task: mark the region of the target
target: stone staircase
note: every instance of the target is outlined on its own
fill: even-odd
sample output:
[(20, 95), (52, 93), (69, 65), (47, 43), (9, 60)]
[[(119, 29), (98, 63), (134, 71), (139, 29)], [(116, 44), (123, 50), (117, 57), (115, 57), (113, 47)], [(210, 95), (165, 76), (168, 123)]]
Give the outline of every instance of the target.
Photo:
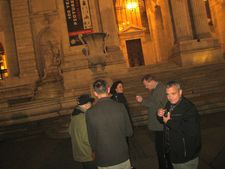
[(135, 100), (135, 95), (142, 95), (143, 97), (147, 96), (147, 90), (143, 86), (141, 79), (145, 74), (149, 73), (153, 75), (158, 79), (165, 83), (170, 80), (177, 80), (182, 83), (184, 96), (188, 98), (196, 104), (199, 110), (200, 114), (204, 114), (220, 112), (225, 112), (225, 63), (211, 64), (199, 66), (192, 66), (180, 67), (171, 62), (158, 65), (148, 66), (133, 68), (129, 68), (129, 73), (125, 75), (117, 76), (117, 79), (123, 80), (126, 89), (125, 94), (128, 100), (130, 107), (133, 120), (135, 125), (145, 125), (147, 121), (147, 109), (139, 105)]
[[(153, 75), (158, 79), (165, 83), (169, 80), (177, 80), (182, 83), (184, 95), (196, 104), (201, 114), (204, 114), (220, 112), (225, 112), (225, 62), (216, 64), (211, 64), (199, 66), (188, 66), (182, 67), (178, 66), (172, 62), (162, 63), (163, 64), (136, 67), (134, 68), (129, 68), (127, 73), (113, 74), (110, 76), (114, 81), (119, 79), (123, 81), (125, 86), (125, 94), (128, 100), (133, 121), (135, 126), (146, 125), (148, 117), (147, 110), (136, 102), (135, 97), (137, 94), (146, 97), (148, 93), (142, 84), (141, 79), (145, 74), (149, 73)], [(12, 110), (18, 112), (19, 117), (15, 116), (14, 118), (20, 120), (21, 123), (9, 125), (12, 121), (6, 120), (11, 118), (10, 114), (1, 112), (1, 123), (8, 123), (0, 128), (0, 140), (17, 137), (27, 137), (35, 135), (39, 133), (46, 132), (50, 137), (59, 138), (64, 134), (65, 134), (66, 124), (69, 120), (69, 115), (68, 113), (58, 112), (57, 111), (61, 105), (50, 100), (43, 102), (37, 100), (37, 101), (30, 103), (30, 107), (34, 107), (28, 112), (22, 111), (24, 105), (21, 103)], [(43, 107), (47, 106), (53, 110), (51, 114), (45, 112)], [(57, 130), (58, 126), (62, 126), (63, 134), (51, 130)], [(30, 116), (23, 119), (24, 116), (20, 116), (19, 112), (23, 112)], [(39, 114), (36, 113), (36, 107), (38, 106)], [(80, 91), (78, 92), (82, 93), (85, 91)], [(59, 136), (55, 134), (55, 133), (59, 134)], [(64, 111), (68, 112), (68, 110)]]

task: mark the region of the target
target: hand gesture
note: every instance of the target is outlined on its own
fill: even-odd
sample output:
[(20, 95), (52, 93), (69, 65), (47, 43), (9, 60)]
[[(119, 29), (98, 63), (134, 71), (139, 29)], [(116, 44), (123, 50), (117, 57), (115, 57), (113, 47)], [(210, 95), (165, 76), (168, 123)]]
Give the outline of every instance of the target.
[(164, 116), (163, 114), (163, 122), (166, 124), (168, 121), (169, 120), (171, 119), (171, 114), (172, 113), (168, 112), (167, 116)]
[(164, 113), (165, 113), (166, 109), (164, 109), (160, 108), (160, 110), (159, 108), (157, 114), (159, 117), (163, 117)]
[(136, 101), (139, 103), (141, 103), (143, 100), (142, 96), (137, 95), (136, 97)]

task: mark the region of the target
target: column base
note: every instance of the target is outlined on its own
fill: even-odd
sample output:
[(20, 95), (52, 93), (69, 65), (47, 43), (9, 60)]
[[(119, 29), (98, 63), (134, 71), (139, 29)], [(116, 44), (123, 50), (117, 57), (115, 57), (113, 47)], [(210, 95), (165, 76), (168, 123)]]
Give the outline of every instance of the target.
[(174, 48), (172, 60), (177, 64), (183, 66), (194, 65), (203, 64), (220, 62), (225, 61), (223, 57), (222, 51), (218, 41), (217, 39), (209, 38), (205, 39), (191, 40), (179, 42)]

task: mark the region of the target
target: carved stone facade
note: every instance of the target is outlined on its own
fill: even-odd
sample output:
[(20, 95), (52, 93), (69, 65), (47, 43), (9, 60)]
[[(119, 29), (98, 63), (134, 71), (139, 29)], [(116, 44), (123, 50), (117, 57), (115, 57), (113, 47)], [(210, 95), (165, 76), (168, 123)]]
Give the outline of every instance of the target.
[[(0, 126), (4, 126), (29, 122), (49, 118), (58, 117), (71, 114), (71, 109), (75, 106), (74, 98), (84, 92), (90, 92), (90, 85), (94, 78), (101, 77), (106, 77), (110, 79), (116, 79), (118, 72), (126, 75), (129, 67), (140, 65), (149, 65), (173, 60), (182, 65), (206, 63), (223, 60), (222, 58), (225, 53), (225, 22), (223, 18), (225, 17), (225, 5), (224, 0), (207, 0), (211, 12), (210, 19), (203, 0), (137, 0), (137, 7), (128, 11), (125, 8), (126, 4), (122, 7), (117, 5), (120, 0), (89, 0), (89, 4), (93, 33), (108, 34), (103, 46), (101, 41), (86, 42), (87, 44), (76, 46), (70, 46), (68, 31), (66, 21), (64, 2), (70, 0), (0, 0), (0, 40), (6, 50), (9, 73), (9, 77), (0, 81)], [(131, 18), (129, 22), (123, 23), (123, 19), (121, 13), (125, 11), (130, 12), (126, 16), (134, 14), (135, 18)], [(98, 65), (102, 66), (104, 73), (94, 74), (92, 68), (98, 67)], [(143, 57), (134, 58), (130, 49), (134, 50), (139, 55)], [(88, 47), (91, 53), (84, 55), (83, 50)], [(120, 30), (120, 24), (124, 24), (127, 26)], [(96, 48), (89, 44), (97, 42)], [(139, 48), (136, 51), (136, 46), (132, 44), (138, 44)], [(98, 52), (98, 57), (92, 54)], [(133, 20), (137, 18), (137, 22)]]

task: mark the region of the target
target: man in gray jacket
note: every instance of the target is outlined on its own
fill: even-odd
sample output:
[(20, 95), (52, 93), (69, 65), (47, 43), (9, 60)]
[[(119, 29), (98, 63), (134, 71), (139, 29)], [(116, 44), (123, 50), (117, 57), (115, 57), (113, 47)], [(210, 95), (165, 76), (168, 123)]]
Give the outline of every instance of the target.
[(125, 137), (132, 136), (133, 132), (129, 117), (126, 109), (124, 105), (116, 102), (111, 99), (108, 94), (109, 88), (106, 83), (106, 81), (100, 79), (94, 82), (93, 86), (94, 94), (98, 99), (96, 104), (91, 108), (87, 112), (86, 119), (87, 123), (87, 127), (89, 139), (92, 149), (96, 156), (96, 162), (99, 169), (106, 169), (110, 166), (110, 169), (117, 169), (121, 168), (126, 169), (130, 169), (131, 167), (129, 158), (128, 147)]
[(166, 89), (165, 85), (161, 82), (152, 77), (151, 75), (147, 74), (142, 79), (143, 84), (145, 88), (149, 90), (149, 94), (147, 98), (143, 98), (142, 96), (138, 95), (136, 97), (136, 101), (140, 103), (144, 106), (148, 108), (148, 127), (151, 132), (152, 130), (154, 134), (155, 148), (157, 153), (159, 169), (168, 169), (172, 168), (172, 165), (164, 152), (164, 145), (163, 143), (164, 139), (163, 134), (164, 136), (163, 129), (163, 125), (158, 121), (157, 116), (157, 112), (159, 108), (165, 107), (167, 100), (166, 93)]

